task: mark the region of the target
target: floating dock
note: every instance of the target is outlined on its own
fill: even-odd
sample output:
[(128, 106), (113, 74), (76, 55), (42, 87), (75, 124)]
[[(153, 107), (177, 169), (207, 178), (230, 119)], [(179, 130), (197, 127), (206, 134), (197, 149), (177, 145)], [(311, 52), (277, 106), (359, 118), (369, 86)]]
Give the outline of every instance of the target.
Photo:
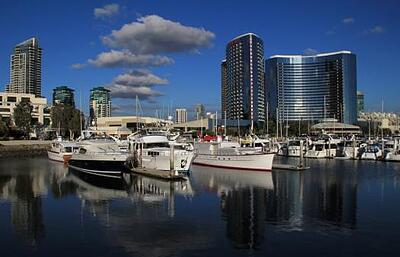
[(137, 174), (154, 178), (165, 180), (173, 181), (186, 180), (185, 176), (184, 175), (180, 175), (170, 174), (170, 172), (168, 171), (163, 170), (147, 169), (135, 168), (137, 169), (131, 169), (132, 172)]
[(308, 169), (311, 167), (303, 166), (299, 166), (287, 164), (273, 164), (272, 166), (272, 170), (282, 170), (299, 171), (303, 171)]

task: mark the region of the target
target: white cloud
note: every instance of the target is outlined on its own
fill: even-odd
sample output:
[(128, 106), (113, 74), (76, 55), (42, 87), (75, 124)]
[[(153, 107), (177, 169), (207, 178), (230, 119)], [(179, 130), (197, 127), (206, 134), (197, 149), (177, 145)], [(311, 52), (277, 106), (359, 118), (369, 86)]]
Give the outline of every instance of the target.
[(100, 19), (105, 19), (116, 15), (119, 13), (120, 7), (118, 4), (109, 4), (99, 8), (95, 8), (94, 10), (94, 14), (95, 18)]
[(80, 63), (75, 63), (77, 64), (72, 64), (71, 67), (72, 69), (79, 70), (84, 68), (85, 66), (86, 68), (86, 64), (82, 63), (84, 64)]
[(131, 86), (147, 86), (160, 85), (164, 85), (168, 84), (168, 80), (164, 79), (161, 78), (147, 71), (141, 70), (137, 70), (135, 71), (131, 71), (131, 72), (119, 75), (114, 79), (114, 83), (119, 84)]
[(136, 70), (118, 76), (113, 80), (112, 84), (107, 88), (111, 90), (112, 97), (117, 98), (134, 98), (137, 96), (141, 99), (149, 101), (153, 101), (155, 97), (163, 95), (162, 93), (153, 89), (154, 85), (164, 85), (168, 84), (168, 80), (163, 79), (147, 71), (143, 70)]
[(352, 17), (347, 17), (343, 19), (342, 18), (342, 23), (345, 24), (351, 24), (355, 22), (355, 19)]
[(105, 52), (98, 54), (95, 59), (89, 59), (88, 63), (97, 67), (104, 67), (108, 68), (121, 67), (146, 67), (168, 65), (173, 63), (172, 59), (166, 56), (153, 55), (149, 54), (133, 54), (127, 50), (118, 51), (114, 50), (109, 51), (111, 52)]
[(103, 43), (112, 48), (117, 48), (128, 49), (131, 53), (146, 54), (172, 53), (181, 52), (185, 52), (198, 51), (198, 49), (211, 46), (211, 41), (215, 38), (215, 34), (202, 28), (197, 28), (189, 26), (185, 26), (177, 22), (168, 20), (156, 15), (148, 15), (150, 16), (141, 17), (135, 22), (123, 25), (120, 30), (113, 30), (110, 35), (103, 37)]

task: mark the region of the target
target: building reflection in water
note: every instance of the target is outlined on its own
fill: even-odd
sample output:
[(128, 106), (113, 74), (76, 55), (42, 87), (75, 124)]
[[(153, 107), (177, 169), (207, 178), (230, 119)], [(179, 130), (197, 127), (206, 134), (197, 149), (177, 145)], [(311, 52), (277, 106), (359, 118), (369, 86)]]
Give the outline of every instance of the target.
[(1, 163), (0, 184), (0, 199), (10, 203), (10, 208), (11, 224), (13, 225), (15, 232), (25, 240), (25, 242), (31, 245), (36, 245), (45, 235), (45, 225), (43, 220), (42, 197), (47, 194), (47, 185), (51, 182), (47, 168), (40, 165), (36, 165), (22, 164), (17, 162)]
[(264, 240), (265, 231), (270, 225), (275, 230), (289, 231), (294, 230), (303, 230), (309, 227), (319, 230), (328, 229), (332, 226), (343, 229), (354, 229), (356, 224), (357, 198), (357, 177), (351, 172), (339, 172), (333, 169), (321, 169), (311, 172), (273, 172), (269, 173), (236, 171), (232, 170), (210, 169), (196, 167), (192, 175), (194, 180), (209, 191), (217, 192), (220, 198), (222, 218), (226, 221), (226, 230), (227, 236), (236, 248), (258, 248)]

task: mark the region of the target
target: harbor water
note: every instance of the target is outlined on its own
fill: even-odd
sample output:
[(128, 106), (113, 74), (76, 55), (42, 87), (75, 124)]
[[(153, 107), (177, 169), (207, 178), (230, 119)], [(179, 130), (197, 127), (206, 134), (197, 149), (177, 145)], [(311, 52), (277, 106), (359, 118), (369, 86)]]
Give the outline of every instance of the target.
[[(306, 160), (310, 169), (302, 172), (288, 171), (258, 172), (215, 169), (193, 166), (188, 180), (176, 182), (161, 181), (136, 175), (127, 175), (120, 179), (93, 178), (67, 168), (62, 164), (50, 161), (46, 158), (38, 157), (24, 160), (8, 158), (0, 160), (0, 244), (2, 256), (86, 256), (305, 256), (399, 256), (400, 249), (400, 163), (340, 160)], [(275, 161), (284, 162), (289, 160), (278, 158)], [(288, 161), (296, 163), (296, 158)]]

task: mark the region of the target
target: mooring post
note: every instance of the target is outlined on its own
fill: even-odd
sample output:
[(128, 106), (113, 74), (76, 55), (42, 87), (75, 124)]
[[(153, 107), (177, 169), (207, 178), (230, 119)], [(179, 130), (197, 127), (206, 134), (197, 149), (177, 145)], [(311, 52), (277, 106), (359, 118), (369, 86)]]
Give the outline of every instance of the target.
[(304, 159), (303, 159), (304, 157), (303, 140), (300, 140), (300, 154), (299, 167), (302, 168), (304, 167)]
[(174, 153), (174, 146), (172, 143), (170, 146), (170, 175), (172, 176), (176, 173), (174, 172), (175, 166), (175, 162), (174, 158), (175, 160)]

